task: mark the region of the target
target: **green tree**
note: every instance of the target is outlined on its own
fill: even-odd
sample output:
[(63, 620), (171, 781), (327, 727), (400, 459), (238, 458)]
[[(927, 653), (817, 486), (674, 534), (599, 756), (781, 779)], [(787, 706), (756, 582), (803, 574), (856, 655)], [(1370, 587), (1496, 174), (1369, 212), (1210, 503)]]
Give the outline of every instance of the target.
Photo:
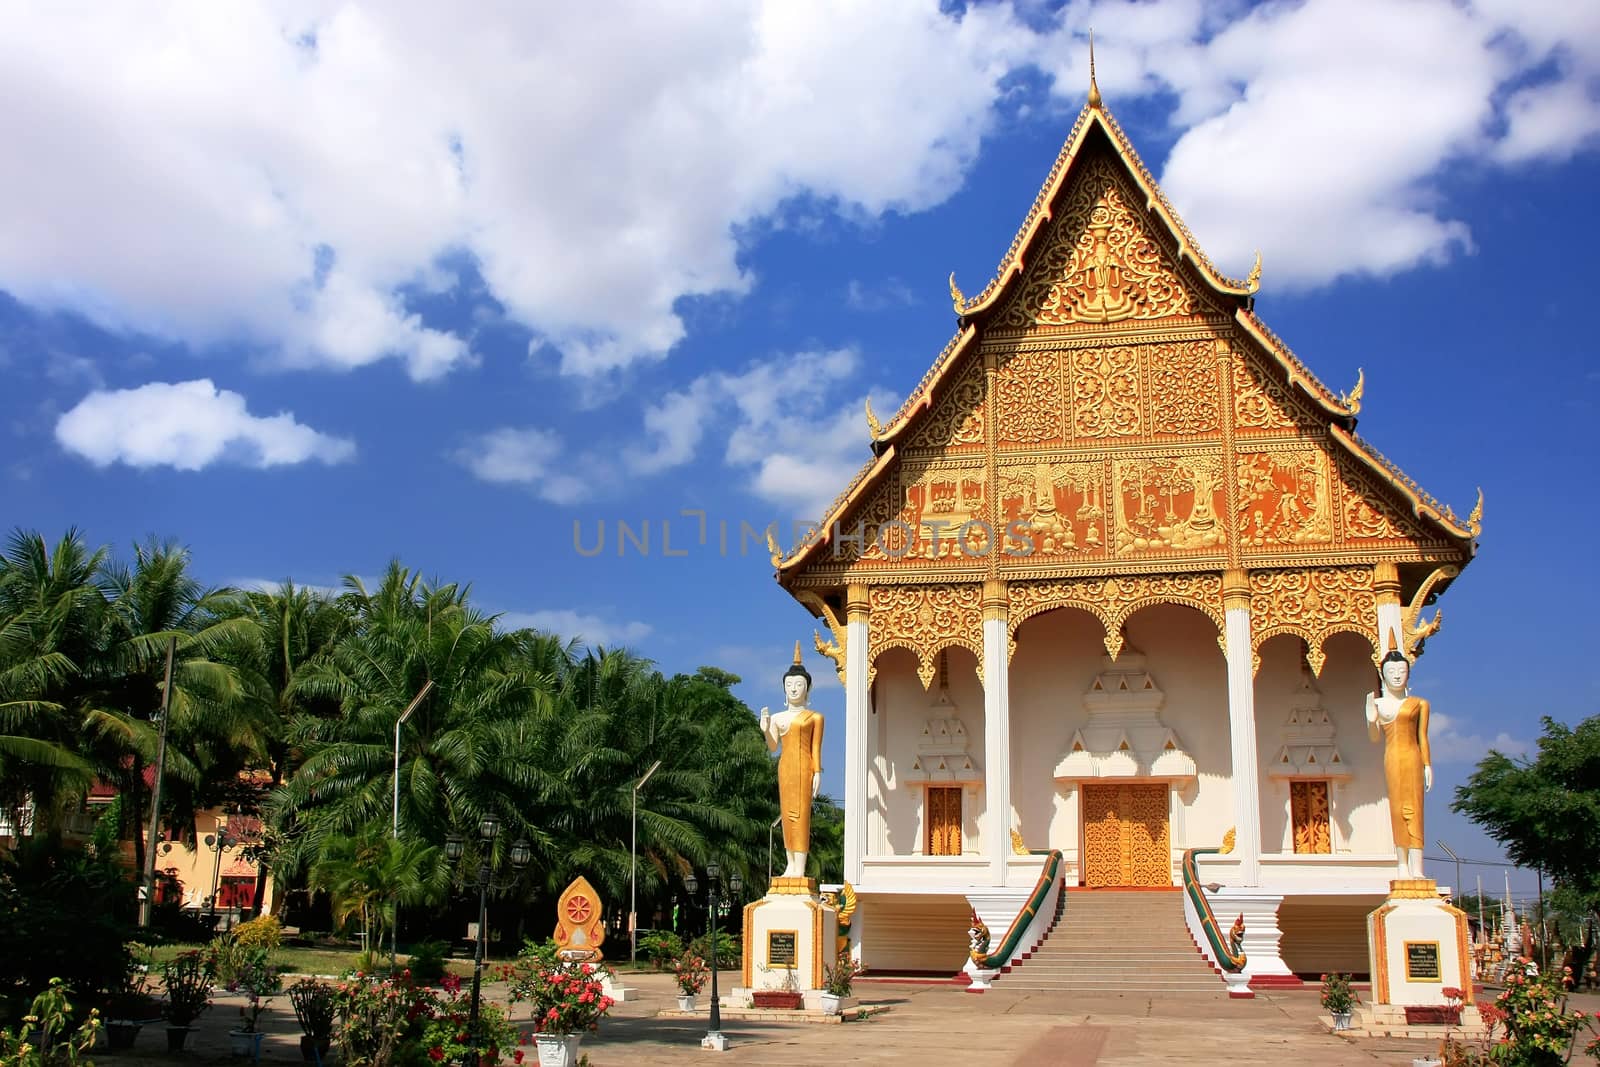
[(327, 892), (331, 897), (333, 918), (344, 929), (353, 921), (358, 921), (370, 951), (379, 951), (395, 922), (397, 904), (416, 905), (441, 898), (448, 887), (449, 873), (439, 848), (415, 840), (397, 839), (375, 831), (363, 837), (336, 836), (325, 841), (321, 853), (309, 870), (308, 885), (314, 890)]
[(1600, 805), (1600, 716), (1592, 716), (1573, 728), (1547, 717), (1542, 719), (1543, 731), (1534, 760), (1515, 760), (1492, 749), (1465, 784), (1457, 788), (1452, 810), (1469, 816), (1505, 847), (1508, 856), (1521, 866), (1542, 869), (1576, 903), (1592, 915), (1600, 917)]
[(0, 805), (14, 824), (31, 805), (36, 832), (56, 826), (63, 809), (81, 799), (92, 781), (92, 767), (80, 753), (84, 667), (95, 656), (107, 606), (95, 580), (106, 550), (90, 551), (77, 531), (69, 529), (53, 548), (36, 532), (17, 530), (10, 535), (0, 556)]

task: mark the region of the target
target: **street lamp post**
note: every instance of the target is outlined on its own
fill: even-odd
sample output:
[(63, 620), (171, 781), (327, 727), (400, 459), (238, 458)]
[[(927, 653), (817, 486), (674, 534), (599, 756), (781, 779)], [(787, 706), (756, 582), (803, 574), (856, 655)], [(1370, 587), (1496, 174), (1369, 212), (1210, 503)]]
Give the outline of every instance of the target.
[(630, 851), (630, 908), (629, 917), (630, 939), (630, 962), (636, 962), (637, 932), (636, 888), (637, 842), (637, 803), (639, 791), (661, 765), (659, 758), (632, 787), (632, 833)]
[[(717, 911), (723, 899), (720, 894), (721, 887), (720, 866), (713, 861), (706, 866), (711, 976), (711, 1000), (709, 1028), (701, 1043), (702, 1047), (722, 1051), (726, 1049), (727, 1041), (720, 1028), (720, 1008), (718, 986), (718, 960), (716, 928)], [(735, 870), (728, 879), (728, 889), (734, 899), (738, 897), (742, 889), (742, 880)], [(691, 898), (698, 893), (698, 880), (691, 871), (685, 878), (685, 885)]]
[(1463, 893), (1460, 877), (1460, 857), (1441, 839), (1435, 842), (1455, 863), (1455, 880), (1452, 890), (1452, 903), (1459, 902)]
[[(433, 687), (434, 681), (429, 678), (396, 720), (394, 732), (394, 767), (392, 791), (392, 838), (398, 841), (398, 835), (400, 752), (401, 728)], [(396, 901), (391, 933), (391, 972), (393, 971), (397, 954), (398, 920), (398, 900)]]
[[(493, 843), (498, 834), (500, 826), (498, 817), (491, 814), (480, 819), (479, 832), (482, 853), (476, 875), (476, 884), (479, 891), (479, 906), (472, 989), (468, 1029), (473, 1041), (472, 1067), (478, 1067), (481, 1060), (481, 1035), (479, 1026), (481, 987), (487, 936), (486, 904), (492, 870), (491, 861)], [(510, 854), (514, 882), (531, 860), (531, 846), (525, 838), (521, 838), (511, 847)], [(453, 833), (447, 837), (445, 846), (447, 858), (453, 862), (459, 861), (464, 851), (464, 841), (461, 835)]]
[(216, 899), (220, 890), (220, 866), (223, 850), (237, 843), (237, 839), (232, 836), (227, 824), (219, 822), (215, 835), (206, 835), (205, 844), (209, 847), (215, 845), (213, 881), (208, 906), (208, 918), (214, 934), (216, 915)]

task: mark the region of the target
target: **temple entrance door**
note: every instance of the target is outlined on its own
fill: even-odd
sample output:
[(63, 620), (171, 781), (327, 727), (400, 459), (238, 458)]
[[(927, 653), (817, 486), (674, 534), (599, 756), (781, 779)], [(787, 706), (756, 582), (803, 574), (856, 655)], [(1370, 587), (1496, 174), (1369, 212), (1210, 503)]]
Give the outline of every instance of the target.
[(926, 804), (927, 838), (926, 855), (962, 855), (962, 804), (960, 787), (928, 787), (926, 791)]
[(1083, 884), (1092, 887), (1167, 887), (1173, 885), (1168, 811), (1169, 787), (1164, 783), (1148, 784), (1084, 784), (1083, 789)]

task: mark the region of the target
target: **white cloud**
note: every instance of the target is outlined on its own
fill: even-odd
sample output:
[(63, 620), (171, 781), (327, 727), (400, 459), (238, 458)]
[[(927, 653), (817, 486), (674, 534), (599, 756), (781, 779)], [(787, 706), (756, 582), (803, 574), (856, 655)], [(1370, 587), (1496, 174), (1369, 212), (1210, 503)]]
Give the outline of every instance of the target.
[(54, 432), (60, 446), (102, 468), (118, 461), (136, 467), (170, 466), (180, 470), (198, 470), (220, 461), (261, 468), (316, 460), (332, 464), (353, 458), (356, 446), (350, 440), (323, 434), (300, 423), (288, 411), (266, 417), (249, 414), (243, 395), (218, 388), (208, 378), (179, 383), (151, 383), (131, 389), (92, 392), (58, 419)]
[(649, 636), (653, 631), (653, 627), (641, 621), (624, 621), (606, 620), (592, 614), (571, 610), (552, 609), (529, 612), (507, 612), (498, 616), (498, 625), (503, 631), (528, 628), (552, 633), (566, 640), (576, 639), (589, 648), (605, 647), (609, 649), (632, 645)]
[(853, 310), (872, 312), (917, 304), (917, 296), (904, 281), (897, 277), (891, 277), (876, 283), (865, 282), (859, 279), (852, 279), (846, 287), (845, 304)]
[(1449, 714), (1438, 712), (1429, 712), (1429, 742), (1430, 754), (1435, 763), (1477, 764), (1492, 748), (1514, 758), (1524, 757), (1536, 749), (1530, 741), (1515, 739), (1502, 730), (1490, 739), (1478, 733), (1465, 733)]
[[(929, 208), (958, 190), (1019, 70), (1038, 64), (1074, 104), (1085, 88), (1087, 2), (1023, 22), (1006, 2), (946, 13), (932, 0), (507, 6), (464, 23), (416, 0), (374, 6), (179, 2), (158, 7), (0, 7), (0, 163), (0, 198), (29, 206), (0, 227), (0, 287), (35, 307), (76, 309), (113, 328), (134, 328), (200, 345), (240, 338), (274, 349), (285, 363), (347, 368), (396, 357), (420, 380), (472, 361), (469, 338), (428, 326), (406, 307), (404, 293), (453, 285), (450, 263), (472, 261), (506, 315), (558, 350), (564, 371), (588, 376), (665, 355), (685, 333), (675, 305), (685, 296), (746, 293), (755, 281), (739, 259), (739, 238), (797, 201), (853, 219)], [(1472, 246), (1469, 230), (1439, 199), (1439, 177), (1453, 164), (1558, 158), (1590, 143), (1600, 122), (1600, 5), (1559, 0), (1322, 0), (1264, 4), (1110, 0), (1092, 5), (1100, 46), (1100, 82), (1113, 108), (1157, 94), (1177, 101), (1166, 185), (1205, 248), (1237, 273), (1263, 248), (1269, 284), (1315, 285), (1348, 273), (1382, 274), (1444, 259)]]
[(542, 498), (558, 504), (569, 504), (589, 495), (589, 486), (582, 480), (564, 472), (563, 445), (560, 436), (553, 432), (532, 427), (501, 427), (477, 436), (454, 453), (454, 458), (481, 480), (492, 483), (527, 486)]
[[(1449, 259), (1473, 247), (1469, 227), (1443, 203), (1439, 181), (1454, 166), (1560, 157), (1591, 143), (1600, 124), (1600, 18), (1595, 5), (1484, 0), (1472, 5), (1436, 0), (1397, 4), (1379, 0), (1310, 0), (1237, 9), (1204, 7), (1196, 0), (1094, 5), (1100, 84), (1112, 109), (1161, 90), (1176, 95), (1174, 144), (1160, 181), (1207, 253), (1225, 269), (1242, 276), (1257, 249), (1263, 250), (1265, 285), (1305, 289), (1348, 275), (1380, 276)], [(1082, 45), (1058, 39), (1043, 64), (1056, 75), (1056, 92), (1079, 99), (1087, 82)], [(1086, 5), (1074, 5), (1063, 24), (1080, 33), (1090, 14)], [(1532, 83), (1507, 96), (1507, 86)], [(1555, 57), (1555, 73), (1540, 68)]]
[[(709, 425), (726, 426), (723, 457), (728, 466), (748, 472), (747, 488), (758, 497), (790, 510), (789, 519), (818, 521), (836, 493), (869, 457), (862, 393), (848, 386), (860, 367), (859, 354), (852, 348), (784, 354), (752, 363), (736, 374), (718, 372), (697, 378), (683, 390), (671, 393), (645, 411), (646, 442), (623, 452), (627, 464), (636, 473), (653, 473), (693, 460)], [(882, 392), (871, 393), (877, 410), (894, 411), (895, 397)], [(712, 412), (724, 413), (723, 419), (712, 421)]]

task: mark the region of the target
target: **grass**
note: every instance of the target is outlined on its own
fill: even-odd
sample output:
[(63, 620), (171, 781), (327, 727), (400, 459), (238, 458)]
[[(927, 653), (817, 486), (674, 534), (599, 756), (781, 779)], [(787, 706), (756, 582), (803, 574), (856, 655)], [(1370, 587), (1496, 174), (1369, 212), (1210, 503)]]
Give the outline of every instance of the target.
[[(359, 954), (347, 947), (316, 947), (282, 946), (271, 954), (270, 962), (285, 974), (340, 975), (359, 966)], [(206, 949), (207, 945), (202, 942), (182, 943), (176, 942), (152, 946), (152, 961), (155, 969), (181, 952)], [(637, 964), (630, 964), (625, 955), (620, 959), (606, 959), (606, 965), (616, 973), (645, 973), (656, 970), (649, 962), (641, 958)], [(471, 958), (453, 958), (445, 960), (447, 972), (463, 978), (470, 978), (473, 967)], [(512, 962), (512, 957), (496, 956), (485, 959), (486, 972), (491, 966)], [(402, 953), (399, 957), (400, 966), (404, 967), (410, 957)]]

